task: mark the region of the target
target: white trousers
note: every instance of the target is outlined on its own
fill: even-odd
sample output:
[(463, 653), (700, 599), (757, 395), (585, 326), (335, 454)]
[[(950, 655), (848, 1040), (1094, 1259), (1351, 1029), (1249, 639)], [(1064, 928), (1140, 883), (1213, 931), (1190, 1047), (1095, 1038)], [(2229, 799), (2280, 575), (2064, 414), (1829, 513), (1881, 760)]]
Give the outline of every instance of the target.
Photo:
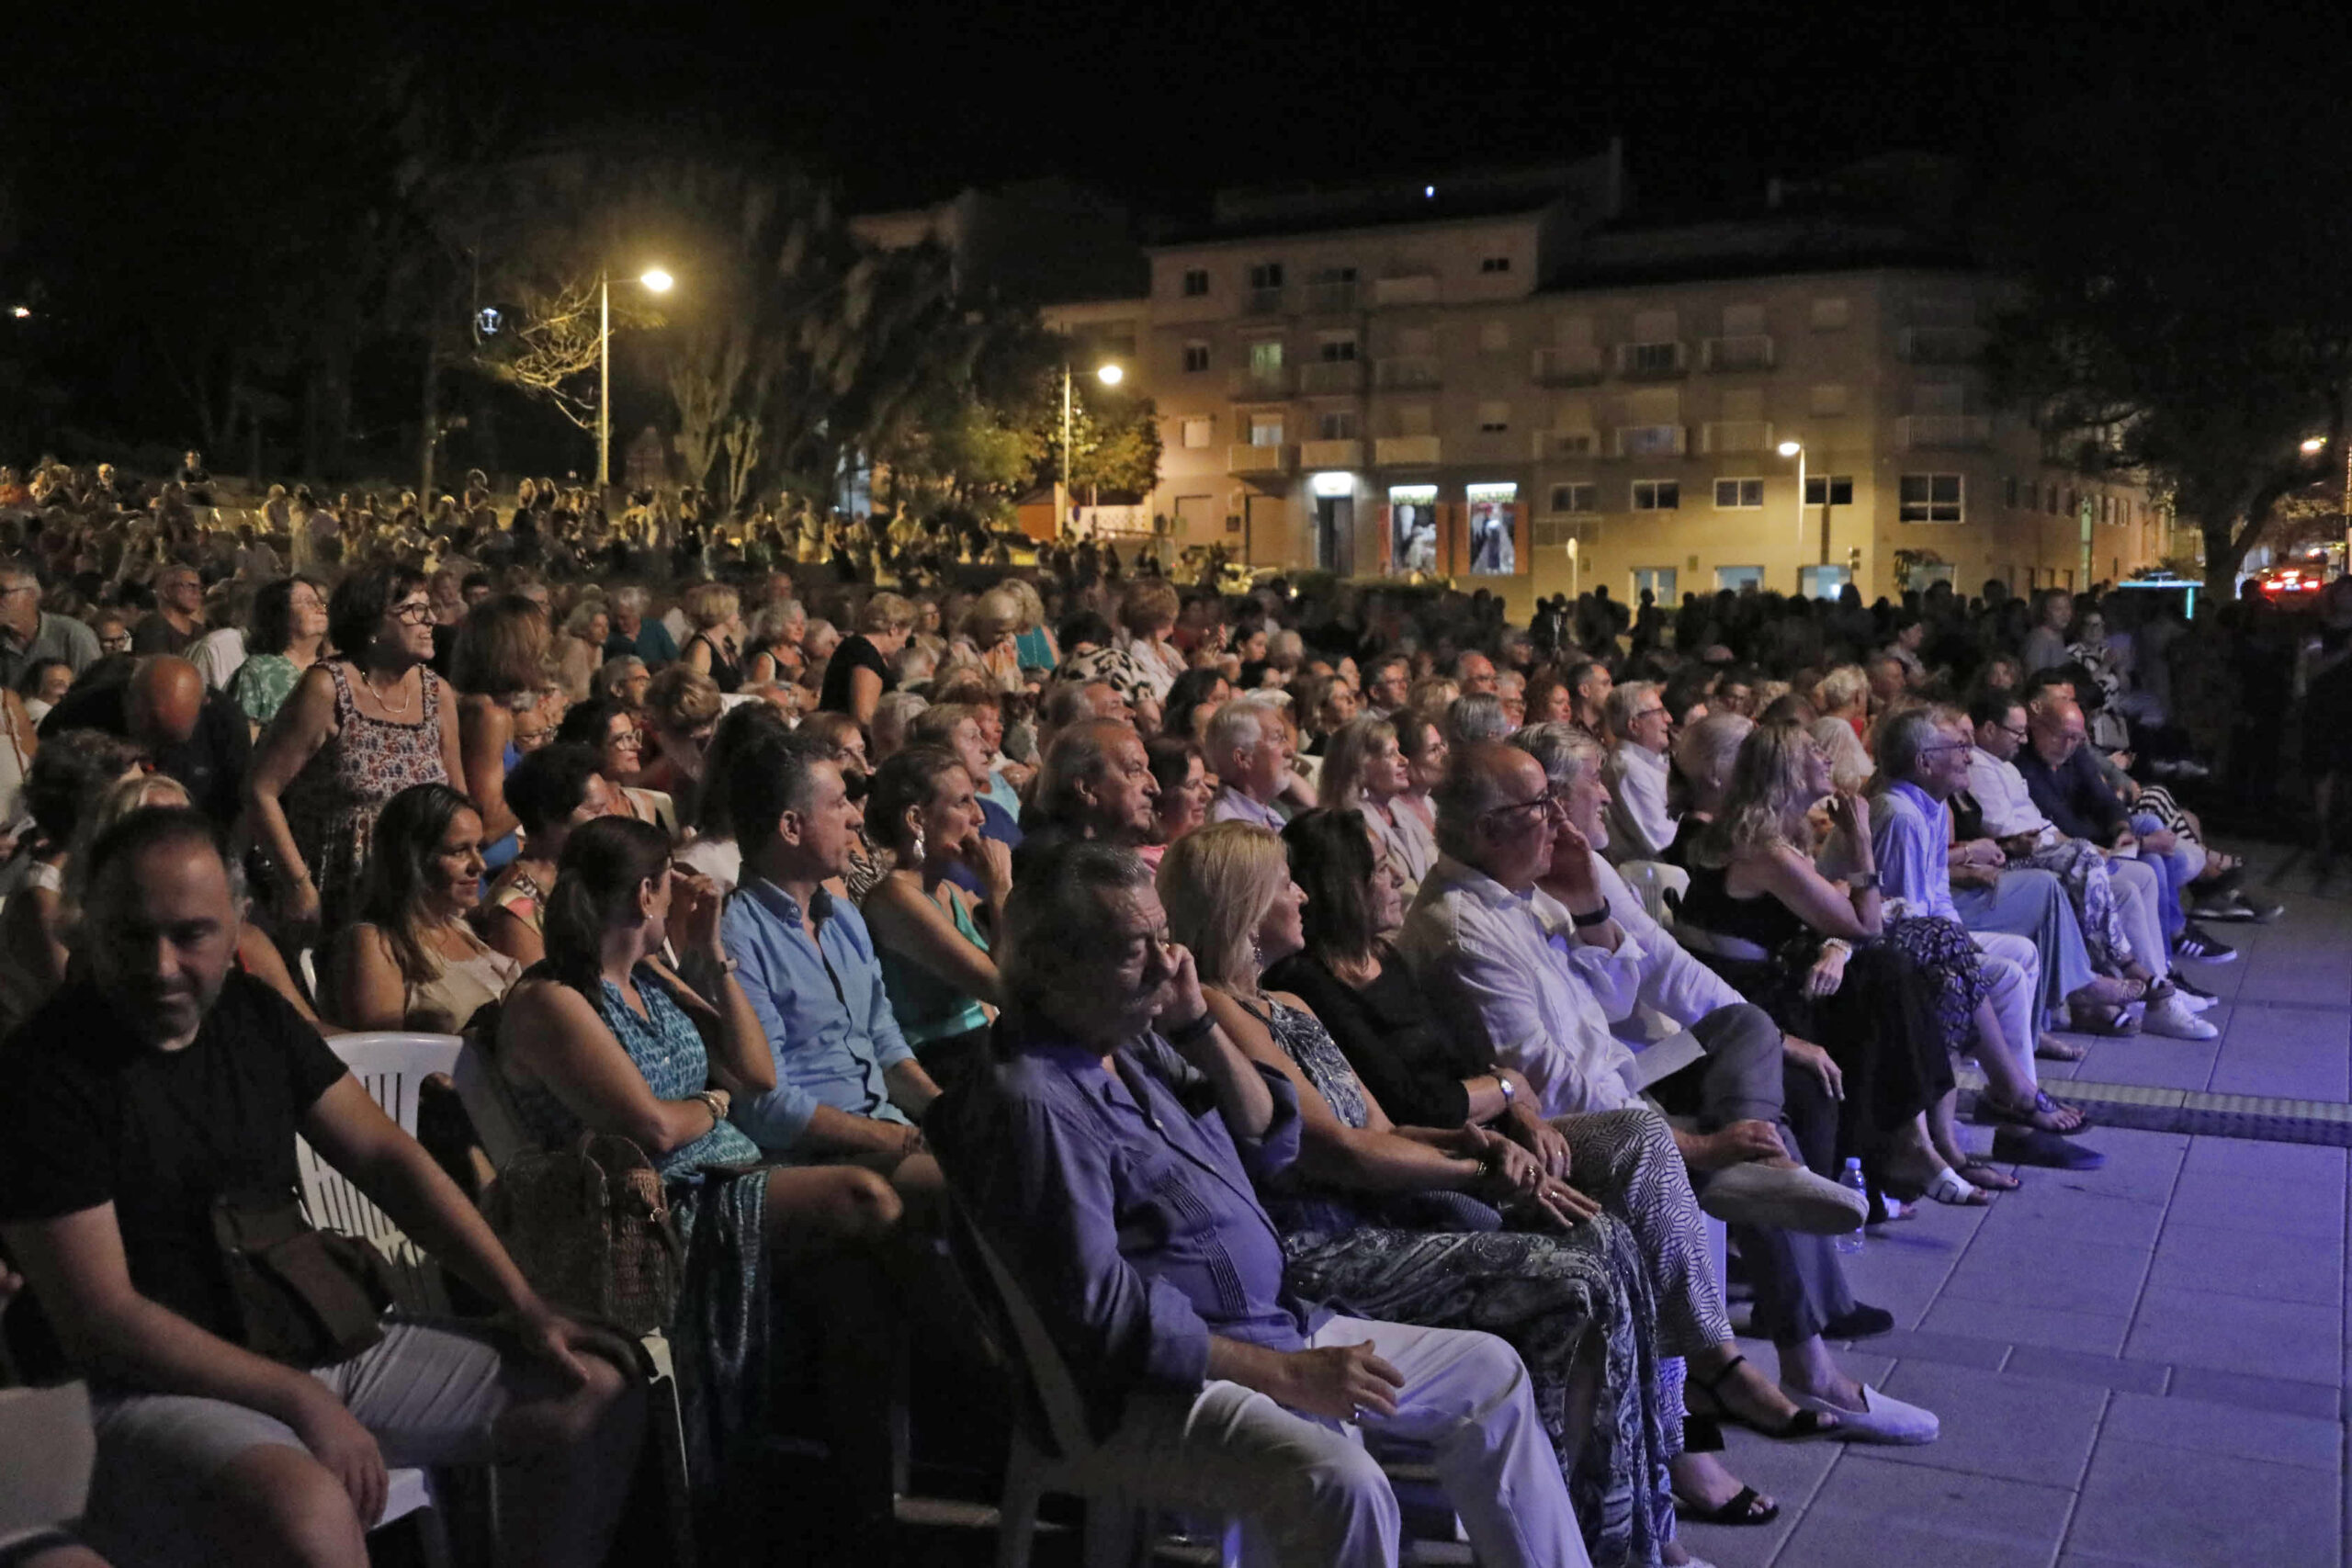
[(2153, 867), (2137, 860), (2116, 857), (2109, 860), (2110, 878), (2118, 901), (2118, 909), (2134, 957), (2154, 976), (2162, 978), (2170, 969), (2170, 944), (2164, 933), (2159, 874)]
[[(1073, 1483), (1157, 1506), (1234, 1516), (1242, 1520), (1244, 1562), (1256, 1568), (1393, 1568), (1398, 1560), (1399, 1506), (1385, 1476), (1354, 1433), (1318, 1418), (1303, 1416), (1239, 1384), (1212, 1380), (1197, 1395), (1140, 1392), (1131, 1395), (1120, 1429), (1069, 1469)], [(1556, 1457), (1533, 1404), (1527, 1371), (1510, 1346), (1487, 1334), (1334, 1317), (1313, 1337), (1316, 1347), (1370, 1343), (1405, 1377), (1394, 1418), (1366, 1414), (1363, 1428), (1430, 1447), (1444, 1492), (1457, 1511), (1478, 1560), (1488, 1568), (1590, 1568)]]
[(1988, 1001), (2001, 1026), (2001, 1040), (1980, 1042), (1980, 1049), (2001, 1051), (2013, 1064), (2027, 1083), (2039, 1087), (2034, 1049), (2039, 1037), (2037, 1023), (2041, 991), (2041, 956), (2031, 939), (2002, 932), (1970, 932), (1982, 955), (1981, 969), (1990, 984)]

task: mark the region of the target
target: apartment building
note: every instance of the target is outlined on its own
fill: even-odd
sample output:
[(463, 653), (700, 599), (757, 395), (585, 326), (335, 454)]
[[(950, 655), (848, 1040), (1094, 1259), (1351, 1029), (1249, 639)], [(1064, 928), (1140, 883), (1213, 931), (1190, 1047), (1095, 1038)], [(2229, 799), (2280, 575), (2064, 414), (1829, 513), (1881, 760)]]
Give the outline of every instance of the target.
[(1524, 611), (1537, 595), (1603, 585), (1621, 596), (1758, 586), (1823, 595), (1854, 581), (1869, 597), (1947, 576), (1967, 590), (1994, 576), (2019, 589), (2113, 579), (2162, 556), (2168, 530), (2142, 489), (2088, 479), (2059, 463), (2022, 417), (1992, 404), (1980, 355), (2003, 285), (1904, 223), (1814, 196), (1732, 220), (1647, 226), (1627, 220), (1614, 152), (1581, 164), (1448, 186), (1232, 197), (1203, 232), (1150, 247), (1148, 297), (1091, 316), (1116, 315), (1136, 341), (1134, 374), (1162, 416), (1165, 457), (1152, 503), (1180, 547), (1220, 542), (1252, 563), (1366, 577), (1425, 572), (1484, 583)]

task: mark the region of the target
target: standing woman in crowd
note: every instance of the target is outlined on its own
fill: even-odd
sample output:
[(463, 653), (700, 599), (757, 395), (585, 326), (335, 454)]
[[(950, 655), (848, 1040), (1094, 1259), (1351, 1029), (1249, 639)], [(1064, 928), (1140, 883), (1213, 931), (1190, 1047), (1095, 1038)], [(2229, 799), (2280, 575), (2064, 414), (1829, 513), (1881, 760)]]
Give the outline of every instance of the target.
[(1130, 586), (1119, 607), (1119, 619), (1129, 638), (1125, 649), (1142, 669), (1163, 704), (1174, 681), (1185, 672), (1188, 664), (1182, 651), (1170, 640), (1181, 611), (1178, 591), (1165, 581), (1144, 579)]
[(644, 773), (642, 725), (634, 711), (611, 697), (596, 697), (568, 709), (556, 735), (558, 743), (587, 746), (597, 755), (599, 771), (618, 795), (617, 813), (662, 827), (673, 840), (680, 835), (676, 808), (672, 797), (662, 791), (641, 787), (637, 782)]
[(682, 650), (681, 661), (710, 678), (723, 694), (731, 694), (742, 685), (742, 658), (739, 620), (741, 603), (737, 590), (720, 582), (703, 582), (686, 591), (681, 606), (695, 629)]
[(460, 694), (458, 705), (464, 791), (481, 815), (485, 863), (495, 870), (511, 861), (518, 851), (518, 820), (504, 800), (503, 779), (522, 754), (514, 740), (518, 714), (539, 705), (548, 674), (549, 637), (546, 611), (537, 601), (517, 592), (489, 598), (469, 610), (460, 626), (451, 659), (451, 683)]
[(623, 811), (618, 790), (602, 774), (596, 751), (585, 746), (557, 743), (528, 752), (507, 778), (507, 796), (523, 825), (523, 852), (493, 879), (486, 897), (481, 931), (490, 945), (526, 968), (544, 957), (543, 919), (548, 892), (554, 886), (560, 852), (574, 829), (598, 818)]
[(786, 598), (775, 601), (762, 609), (752, 620), (748, 636), (749, 657), (745, 685), (798, 681), (806, 666), (801, 646), (808, 626), (808, 613), (798, 601)]
[[(1319, 798), (1335, 810), (1360, 810), (1383, 847), (1383, 860), (1396, 870), (1408, 903), (1439, 857), (1433, 834), (1403, 800), (1412, 783), (1412, 766), (1399, 747), (1397, 728), (1390, 721), (1366, 716), (1349, 720), (1333, 734), (1324, 762)], [(1407, 711), (1396, 716), (1408, 726), (1418, 721)]]
[[(981, 833), (982, 814), (967, 767), (946, 747), (915, 746), (895, 754), (876, 771), (865, 807), (868, 829), (876, 844), (890, 854), (893, 869), (882, 876), (859, 904), (873, 936), (892, 1010), (904, 1037), (927, 1072), (944, 1087), (986, 1058), (989, 1024), (1001, 999), (989, 941), (981, 925), (996, 930), (1012, 881), (1011, 847)], [(986, 914), (976, 919), (980, 904), (948, 876), (957, 866), (972, 874), (984, 889)]]
[(278, 918), (289, 927), (338, 930), (355, 908), (377, 818), (390, 798), (411, 786), (461, 779), (457, 708), (427, 665), (433, 653), (433, 616), (421, 574), (403, 567), (356, 570), (335, 587), (328, 606), (329, 636), (338, 656), (311, 666), (262, 738), (246, 785), (247, 809), (256, 838), (273, 863), (278, 886)]
[(821, 710), (846, 713), (863, 726), (870, 725), (882, 694), (896, 688), (889, 663), (904, 647), (917, 619), (915, 605), (897, 593), (884, 592), (873, 594), (859, 612), (856, 632), (839, 642), (825, 667), (819, 705)]
[(721, 694), (710, 678), (680, 662), (666, 666), (648, 686), (645, 705), (640, 714), (640, 736), (651, 738), (650, 752), (639, 777), (640, 787), (657, 790), (672, 798), (680, 822), (695, 819), (702, 781), (707, 776), (705, 756), (723, 708)]
[(481, 940), (469, 923), (481, 904), (483, 873), (481, 818), (469, 799), (445, 784), (427, 784), (402, 791), (386, 805), (379, 820), (358, 920), (334, 937), (327, 966), (324, 1003), (327, 1014), (353, 1030), (460, 1033), (477, 1009), (503, 997), (523, 966)]
[(229, 682), (228, 694), (246, 716), (256, 739), (291, 695), (300, 679), (324, 654), (328, 627), (328, 590), (319, 579), (307, 575), (275, 578), (255, 592), (252, 633), (247, 656)]
[(1003, 587), (1014, 595), (1022, 611), (1015, 639), (1021, 668), (1024, 671), (1040, 671), (1050, 674), (1059, 662), (1059, 652), (1051, 630), (1045, 625), (1046, 610), (1036, 587), (1025, 579), (1009, 579)]
[(0, 876), (0, 1035), (15, 1031), (64, 979), (67, 951), (63, 891), (70, 853), (81, 818), (113, 783), (136, 770), (138, 753), (129, 743), (98, 730), (74, 729), (51, 737), (32, 762), (23, 795), (34, 824)]

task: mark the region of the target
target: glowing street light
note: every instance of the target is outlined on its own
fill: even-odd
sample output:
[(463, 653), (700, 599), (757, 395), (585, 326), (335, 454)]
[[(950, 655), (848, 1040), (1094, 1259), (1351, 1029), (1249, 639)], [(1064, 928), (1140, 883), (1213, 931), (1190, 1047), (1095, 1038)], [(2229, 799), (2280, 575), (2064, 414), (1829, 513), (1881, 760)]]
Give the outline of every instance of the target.
[[(598, 408), (598, 451), (596, 480), (600, 496), (609, 486), (610, 400), (610, 307), (609, 275), (600, 270), (600, 335), (599, 342), (600, 393)], [(664, 294), (673, 287), (674, 279), (667, 271), (658, 266), (648, 269), (637, 278), (641, 287), (655, 294)]]
[(2314, 436), (2303, 440), (2300, 446), (2300, 449), (2305, 456), (2314, 456), (2324, 450), (2326, 445), (2325, 437)]
[(9, 314), (16, 319), (21, 320), (30, 318), (33, 313), (30, 308), (27, 305), (20, 303), (10, 308)]
[(1805, 469), (1804, 448), (1802, 443), (1792, 439), (1781, 442), (1777, 447), (1778, 454), (1784, 458), (1794, 458), (1797, 464), (1796, 485), (1796, 517), (1797, 523), (1796, 540), (1801, 547), (1804, 541), (1805, 518)]
[[(1073, 374), (1071, 366), (1066, 361), (1063, 369), (1061, 458), (1057, 484), (1057, 535), (1062, 534), (1069, 528), (1069, 474), (1072, 458), (1073, 427)], [(1105, 387), (1116, 387), (1124, 378), (1124, 368), (1115, 362), (1106, 362), (1094, 369), (1095, 378)]]
[(1097, 369), (1096, 374), (1099, 380), (1106, 386), (1117, 386), (1123, 379), (1124, 372), (1121, 367), (1114, 363), (1107, 363)]

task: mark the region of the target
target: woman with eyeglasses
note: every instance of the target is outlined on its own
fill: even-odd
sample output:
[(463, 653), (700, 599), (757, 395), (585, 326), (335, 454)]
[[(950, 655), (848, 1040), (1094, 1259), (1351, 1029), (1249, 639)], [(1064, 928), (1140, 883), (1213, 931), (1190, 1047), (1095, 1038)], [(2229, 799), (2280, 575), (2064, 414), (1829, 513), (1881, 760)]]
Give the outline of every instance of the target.
[(246, 805), (256, 837), (273, 865), (280, 925), (335, 931), (351, 917), (366, 866), (375, 822), (387, 802), (405, 788), (462, 779), (456, 705), (431, 669), (434, 616), (423, 575), (408, 568), (388, 567), (353, 572), (334, 589), (328, 604), (328, 637), (337, 654), (307, 669), (259, 743), (246, 783)]
[(597, 754), (600, 773), (618, 791), (625, 814), (662, 828), (674, 840), (682, 834), (675, 802), (667, 793), (637, 784), (644, 771), (642, 728), (635, 711), (614, 697), (595, 697), (569, 708), (556, 732), (557, 743), (585, 745)]

